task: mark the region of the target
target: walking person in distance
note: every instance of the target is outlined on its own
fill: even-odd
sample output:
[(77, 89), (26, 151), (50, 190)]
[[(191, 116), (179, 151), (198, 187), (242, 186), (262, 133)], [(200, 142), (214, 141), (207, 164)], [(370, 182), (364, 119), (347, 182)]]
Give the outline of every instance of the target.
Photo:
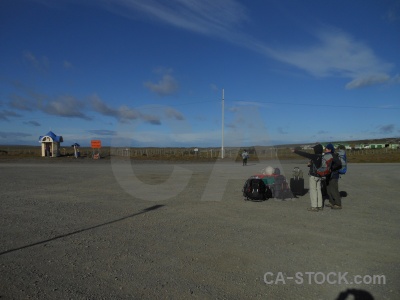
[(247, 165), (247, 162), (249, 155), (248, 153), (245, 149), (242, 154), (242, 160), (243, 166)]

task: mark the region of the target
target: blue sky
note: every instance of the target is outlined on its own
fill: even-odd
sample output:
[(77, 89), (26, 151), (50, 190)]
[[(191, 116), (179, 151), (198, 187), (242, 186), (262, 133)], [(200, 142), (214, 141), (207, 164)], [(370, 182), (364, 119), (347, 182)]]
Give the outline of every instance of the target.
[[(268, 145), (395, 137), (400, 136), (400, 0), (337, 0), (333, 1), (257, 0), (243, 1), (231, 0), (2, 0), (0, 8), (0, 144), (38, 145), (38, 138), (50, 130), (64, 138), (64, 147), (76, 142), (89, 147), (91, 139), (100, 139), (103, 145), (142, 147), (197, 147), (220, 146), (224, 129), (224, 146)], [(224, 89), (224, 115), (221, 109)]]

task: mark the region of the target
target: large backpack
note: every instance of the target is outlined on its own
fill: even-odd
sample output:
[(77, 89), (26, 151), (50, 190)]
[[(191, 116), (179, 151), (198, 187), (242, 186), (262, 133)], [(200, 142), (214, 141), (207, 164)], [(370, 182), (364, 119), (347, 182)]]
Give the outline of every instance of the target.
[[(325, 177), (330, 176), (330, 175), (332, 171), (332, 166), (333, 160), (335, 156), (331, 153), (328, 153), (322, 156), (322, 160), (320, 168), (317, 169), (317, 173), (319, 177)], [(326, 156), (331, 156), (332, 158), (327, 159)]]
[(287, 182), (285, 176), (281, 175), (277, 175), (275, 178), (275, 181), (272, 187), (272, 189), (271, 193), (274, 198), (283, 200), (286, 198), (293, 198), (293, 195)]
[(245, 183), (243, 189), (243, 195), (246, 199), (246, 200), (250, 199), (251, 200), (266, 200), (267, 198), (267, 187), (263, 180), (259, 178), (249, 178)]
[(333, 157), (330, 169), (331, 169), (331, 172), (335, 172), (341, 170), (342, 168), (342, 163), (340, 158), (338, 154), (336, 153), (332, 153), (332, 157)]
[(342, 149), (341, 148), (338, 152), (338, 155), (341, 161), (342, 167), (339, 171), (339, 174), (346, 174), (347, 170), (347, 160), (346, 151)]

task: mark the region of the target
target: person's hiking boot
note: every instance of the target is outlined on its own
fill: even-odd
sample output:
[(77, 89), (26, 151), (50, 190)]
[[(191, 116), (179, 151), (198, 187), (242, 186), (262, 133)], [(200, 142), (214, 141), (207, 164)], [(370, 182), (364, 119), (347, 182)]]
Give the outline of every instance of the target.
[(342, 206), (337, 205), (333, 205), (332, 209), (342, 209)]
[(326, 204), (325, 203), (325, 207), (328, 207), (333, 208), (334, 205), (329, 202)]
[(323, 211), (323, 207), (318, 207), (316, 208), (320, 211)]
[(313, 212), (317, 212), (320, 210), (316, 207), (311, 207), (306, 210)]

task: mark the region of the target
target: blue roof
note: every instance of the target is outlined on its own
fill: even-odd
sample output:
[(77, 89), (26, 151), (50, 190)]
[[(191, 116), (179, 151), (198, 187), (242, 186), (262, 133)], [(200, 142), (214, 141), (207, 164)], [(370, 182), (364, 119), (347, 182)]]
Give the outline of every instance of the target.
[(51, 131), (49, 131), (46, 135), (42, 136), (39, 137), (39, 142), (41, 142), (44, 136), (48, 136), (52, 138), (54, 142), (63, 142), (63, 138), (62, 136), (58, 136)]

